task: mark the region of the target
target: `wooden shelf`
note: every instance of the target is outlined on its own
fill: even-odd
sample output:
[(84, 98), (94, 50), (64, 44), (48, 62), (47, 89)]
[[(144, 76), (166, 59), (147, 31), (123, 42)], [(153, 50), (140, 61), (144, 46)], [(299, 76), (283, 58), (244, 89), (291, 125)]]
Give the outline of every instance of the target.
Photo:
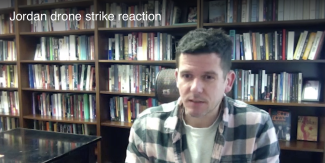
[(17, 91), (19, 89), (17, 88), (4, 87), (0, 87), (0, 90), (3, 91)]
[(165, 61), (151, 61), (143, 60), (145, 61), (139, 60), (99, 60), (99, 63), (117, 64), (158, 64), (156, 65), (165, 64), (176, 64), (176, 61), (175, 60)]
[(104, 121), (106, 122), (102, 122), (101, 125), (102, 126), (115, 127), (122, 128), (126, 128), (128, 129), (132, 127), (132, 123), (127, 122), (123, 122), (109, 121)]
[(313, 19), (311, 20), (299, 20), (281, 21), (274, 21), (256, 22), (247, 22), (229, 23), (203, 23), (203, 27), (217, 27), (236, 28), (247, 27), (254, 28), (269, 27), (267, 28), (274, 27), (282, 27), (284, 28), (288, 26), (306, 26), (321, 25), (325, 25), (325, 19)]
[(253, 105), (262, 105), (279, 106), (293, 106), (298, 107), (296, 106), (305, 107), (325, 107), (325, 103), (311, 102), (291, 102), (279, 101), (275, 101), (259, 100), (256, 101), (252, 100), (254, 101), (244, 100), (240, 100), (243, 101), (246, 103)]
[(161, 26), (145, 27), (130, 27), (112, 28), (100, 28), (97, 30), (104, 32), (124, 32), (122, 31), (131, 32), (148, 31), (164, 31), (169, 30), (167, 31), (174, 30), (185, 30), (183, 31), (194, 29), (197, 27), (197, 24), (184, 24), (182, 25)]
[(17, 64), (17, 61), (0, 61), (0, 64)]
[(3, 14), (12, 12), (16, 9), (13, 7), (9, 7), (7, 8), (0, 8), (0, 14)]
[(22, 60), (19, 62), (29, 64), (95, 64), (95, 61), (93, 60), (55, 60), (45, 61), (29, 60)]
[(283, 150), (303, 151), (314, 152), (324, 152), (324, 143), (322, 142), (316, 142), (298, 141), (279, 141), (280, 147)]
[(58, 31), (41, 32), (20, 32), (20, 35), (25, 36), (33, 36), (37, 37), (50, 36), (62, 36), (75, 35), (79, 35), (94, 34), (95, 29), (82, 29), (80, 30), (74, 30)]
[(45, 92), (50, 92), (65, 93), (96, 93), (96, 91), (94, 90), (68, 90), (70, 89), (64, 90), (51, 89), (39, 88), (22, 88), (23, 91), (30, 91)]
[(26, 115), (28, 116), (23, 116), (24, 119), (38, 120), (43, 121), (61, 122), (64, 123), (70, 123), (87, 124), (92, 124), (96, 125), (96, 120), (88, 120), (76, 118), (72, 118), (56, 117), (47, 116), (35, 115)]
[(76, 0), (78, 1), (74, 1), (58, 2), (48, 3), (32, 5), (22, 5), (18, 6), (18, 8), (26, 10), (40, 10), (56, 8), (65, 8), (78, 6), (79, 7), (84, 6), (88, 6), (93, 4), (93, 1), (91, 0)]
[[(277, 64), (277, 63), (281, 64), (286, 63), (284, 64), (291, 63), (325, 63), (325, 60), (233, 60), (232, 63), (244, 63), (242, 64), (249, 63), (247, 64), (256, 63), (264, 63)], [(176, 60), (166, 60), (160, 61), (142, 60), (99, 60), (99, 63), (119, 64), (176, 64)]]
[(233, 60), (232, 63), (268, 63), (275, 64), (280, 63), (278, 64), (286, 63), (284, 64), (290, 63), (294, 63), (292, 64), (297, 63), (325, 63), (325, 60)]
[[(289, 150), (300, 151), (319, 152), (323, 152), (324, 150), (324, 143), (314, 142), (296, 141), (279, 141), (280, 147), (283, 150)], [(127, 129), (131, 128), (133, 123), (125, 122), (110, 121), (106, 121), (101, 123), (101, 126), (115, 127), (122, 128), (127, 128)]]
[(15, 37), (15, 33), (12, 33), (8, 34), (0, 34), (0, 39), (14, 39)]
[(155, 94), (153, 93), (127, 93), (121, 92), (105, 91), (100, 91), (101, 94), (107, 94), (121, 96), (138, 96), (151, 97), (155, 97)]
[(10, 114), (4, 113), (0, 113), (0, 117), (6, 117), (19, 118), (19, 114), (12, 114), (8, 113)]

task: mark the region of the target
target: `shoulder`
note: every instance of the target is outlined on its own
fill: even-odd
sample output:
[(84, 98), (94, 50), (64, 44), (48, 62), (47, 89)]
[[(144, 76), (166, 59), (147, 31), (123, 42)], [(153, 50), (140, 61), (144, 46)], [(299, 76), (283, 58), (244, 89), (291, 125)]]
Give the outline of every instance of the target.
[(176, 106), (176, 101), (174, 101), (172, 102), (163, 104), (145, 109), (144, 111), (139, 114), (139, 115), (135, 120), (132, 126), (134, 128), (140, 128), (145, 129), (150, 128), (154, 128), (158, 129), (158, 128), (163, 126), (167, 118), (172, 115), (172, 114), (175, 110)]
[(138, 118), (144, 118), (150, 116), (156, 116), (162, 114), (167, 114), (172, 112), (176, 106), (176, 101), (174, 101), (172, 102), (166, 103), (156, 106), (145, 109), (144, 111), (140, 113)]
[(244, 114), (242, 115), (248, 114), (252, 116), (269, 116), (269, 113), (266, 111), (253, 105), (247, 104), (246, 102), (239, 100), (228, 98), (228, 106), (231, 107), (231, 110), (230, 114), (234, 114), (235, 115), (240, 114)]
[(252, 105), (246, 103), (242, 101), (229, 98), (228, 98), (229, 118), (228, 123), (230, 123), (229, 127), (248, 126), (252, 129), (260, 130), (262, 128), (267, 126), (267, 128), (272, 127), (272, 121), (270, 116), (268, 112), (262, 109)]
[[(227, 130), (225, 138), (226, 141), (233, 141), (239, 139), (243, 139), (256, 138), (261, 137), (264, 133), (271, 134), (272, 137), (274, 137), (273, 130), (274, 132), (274, 127), (269, 113), (264, 110), (252, 105), (246, 103), (242, 101), (229, 98), (228, 101), (228, 113), (224, 113), (224, 117), (228, 117), (226, 119), (224, 118), (226, 124)], [(234, 134), (232, 133), (247, 133), (245, 134)]]

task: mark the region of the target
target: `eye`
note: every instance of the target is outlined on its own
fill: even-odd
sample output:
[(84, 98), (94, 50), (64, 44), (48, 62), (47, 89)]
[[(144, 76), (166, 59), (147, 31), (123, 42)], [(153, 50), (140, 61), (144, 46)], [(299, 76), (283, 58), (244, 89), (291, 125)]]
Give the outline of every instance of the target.
[(190, 78), (192, 76), (189, 74), (184, 74), (183, 73), (182, 78)]
[(213, 80), (215, 78), (213, 76), (207, 75), (205, 77), (206, 80)]

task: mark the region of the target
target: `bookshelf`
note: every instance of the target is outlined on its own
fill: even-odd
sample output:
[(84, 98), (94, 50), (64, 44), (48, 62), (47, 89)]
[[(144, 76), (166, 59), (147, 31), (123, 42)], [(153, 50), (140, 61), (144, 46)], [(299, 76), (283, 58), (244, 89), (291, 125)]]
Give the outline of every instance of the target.
[[(191, 0), (185, 3), (179, 0), (174, 0), (174, 5), (180, 7), (181, 11), (188, 10), (189, 7), (197, 7), (197, 23), (182, 23), (188, 19), (181, 14), (181, 23), (163, 26), (149, 26), (136, 26), (137, 23), (121, 22), (119, 27), (113, 27), (105, 21), (55, 22), (65, 24), (69, 29), (50, 30), (49, 25), (42, 30), (40, 22), (34, 22), (32, 27), (31, 21), (14, 21), (6, 25), (12, 29), (0, 34), (0, 40), (15, 42), (8, 47), (16, 47), (9, 53), (14, 55), (7, 55), (8, 59), (0, 58), (0, 67), (16, 66), (12, 67), (14, 74), (10, 79), (13, 84), (1, 88), (1, 99), (11, 95), (2, 92), (14, 92), (11, 98), (13, 102), (6, 102), (13, 105), (9, 111), (0, 110), (0, 120), (12, 125), (8, 127), (19, 127), (34, 128), (36, 124), (39, 129), (46, 129), (46, 125), (50, 125), (63, 126), (64, 132), (76, 128), (79, 133), (86, 133), (102, 136), (102, 141), (97, 145), (96, 152), (98, 162), (123, 162), (125, 157), (129, 131), (133, 123), (127, 121), (129, 117), (125, 117), (127, 122), (122, 122), (111, 120), (111, 104), (119, 104), (127, 97), (131, 97), (130, 104), (139, 104), (138, 110), (140, 111), (155, 103), (155, 93), (148, 91), (136, 91), (132, 93), (122, 90), (118, 85), (108, 86), (111, 70), (116, 69), (126, 72), (135, 69), (157, 73), (157, 66), (174, 68), (175, 64), (173, 51), (149, 51), (144, 60), (127, 60), (128, 56), (120, 50), (119, 61), (109, 57), (109, 39), (124, 38), (132, 37), (137, 39), (141, 36), (153, 38), (158, 37), (158, 33), (167, 40), (171, 37), (174, 41), (192, 29), (203, 27), (222, 28), (229, 33), (234, 30), (236, 34), (243, 35), (243, 33), (256, 34), (274, 33), (276, 31), (294, 31), (293, 51), (296, 49), (300, 33), (306, 31), (325, 31), (325, 1), (316, 0), (324, 9), (316, 7), (319, 14), (312, 16), (312, 12), (306, 16), (302, 14), (303, 19), (295, 18), (295, 10), (276, 10), (277, 14), (265, 12), (265, 20), (249, 21), (248, 16), (240, 20), (236, 15), (236, 21), (230, 22), (227, 18), (223, 23), (208, 22), (209, 8), (209, 0)], [(293, 158), (310, 162), (325, 162), (325, 147), (324, 143), (325, 137), (325, 98), (323, 70), (325, 69), (324, 47), (315, 60), (260, 59), (244, 60), (238, 58), (233, 60), (233, 69), (251, 70), (254, 74), (263, 69), (267, 73), (280, 73), (284, 71), (289, 73), (302, 72), (303, 79), (317, 79), (321, 81), (320, 102), (284, 101), (257, 99), (243, 101), (266, 110), (273, 109), (288, 109), (291, 113), (291, 141), (280, 141), (282, 155), (281, 162), (291, 162)], [(136, 6), (140, 6), (148, 3), (148, 1), (136, 0), (124, 0), (120, 1), (108, 0), (81, 0), (36, 4), (29, 4), (34, 0), (9, 0), (12, 5), (0, 9), (0, 14), (8, 15), (14, 11), (18, 13), (27, 13), (62, 8), (70, 8), (69, 12), (80, 13), (106, 11), (106, 5), (110, 4), (110, 9), (120, 9), (116, 6), (111, 7), (113, 3), (117, 5), (121, 3), (131, 6), (130, 11), (136, 10)], [(70, 40), (76, 45), (82, 44), (73, 48), (80, 50), (80, 55), (69, 56), (56, 56), (54, 51), (49, 52), (48, 60), (41, 59), (34, 60), (37, 44), (41, 45), (42, 37), (45, 42), (49, 40), (53, 43)], [(318, 142), (297, 140), (297, 117), (301, 115), (319, 116)], [(78, 75), (78, 80), (73, 80), (73, 84), (68, 82), (67, 88), (61, 88), (57, 89), (54, 83), (58, 83), (57, 79), (49, 74), (56, 69), (71, 79), (74, 71), (85, 72), (83, 76)], [(66, 114), (56, 117), (50, 115), (49, 105), (38, 103), (40, 107), (34, 106), (36, 98), (55, 101), (57, 109), (63, 109)], [(43, 82), (37, 84), (41, 87), (31, 87), (30, 76), (32, 65), (41, 65), (38, 70), (38, 78), (51, 82), (47, 88), (43, 87)], [(155, 53), (159, 53), (159, 59), (151, 60), (145, 60), (147, 56), (156, 58)], [(80, 114), (76, 112), (81, 108), (86, 108), (87, 114)], [(283, 2), (280, 0), (269, 1), (269, 6), (265, 5), (265, 10), (272, 7), (271, 2)], [(81, 79), (86, 83), (84, 89), (80, 89)], [(70, 52), (64, 45), (62, 55)], [(290, 6), (295, 6), (294, 1), (284, 4)], [(277, 17), (280, 12), (283, 16), (281, 21)], [(164, 42), (161, 46), (174, 46)], [(52, 25), (53, 28), (58, 29), (58, 24)], [(237, 10), (237, 14), (242, 12), (243, 8)], [(149, 48), (150, 43), (141, 41), (146, 44)], [(87, 101), (87, 103), (77, 103), (81, 101)], [(257, 9), (258, 15), (263, 14)], [(297, 3), (297, 8), (303, 7)], [(85, 46), (88, 51), (84, 54)], [(148, 78), (153, 77), (149, 73)], [(248, 2), (258, 2), (252, 0)], [(324, 43), (318, 45), (322, 47)], [(142, 85), (144, 89), (147, 85)], [(234, 92), (230, 95), (234, 97)], [(307, 19), (308, 15), (311, 19)]]

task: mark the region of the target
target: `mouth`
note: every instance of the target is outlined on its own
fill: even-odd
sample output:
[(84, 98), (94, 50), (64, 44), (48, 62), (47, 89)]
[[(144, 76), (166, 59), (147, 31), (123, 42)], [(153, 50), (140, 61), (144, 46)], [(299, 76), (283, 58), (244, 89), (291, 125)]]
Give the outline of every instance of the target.
[(204, 101), (200, 100), (189, 99), (189, 102), (199, 104), (200, 103), (204, 103)]

